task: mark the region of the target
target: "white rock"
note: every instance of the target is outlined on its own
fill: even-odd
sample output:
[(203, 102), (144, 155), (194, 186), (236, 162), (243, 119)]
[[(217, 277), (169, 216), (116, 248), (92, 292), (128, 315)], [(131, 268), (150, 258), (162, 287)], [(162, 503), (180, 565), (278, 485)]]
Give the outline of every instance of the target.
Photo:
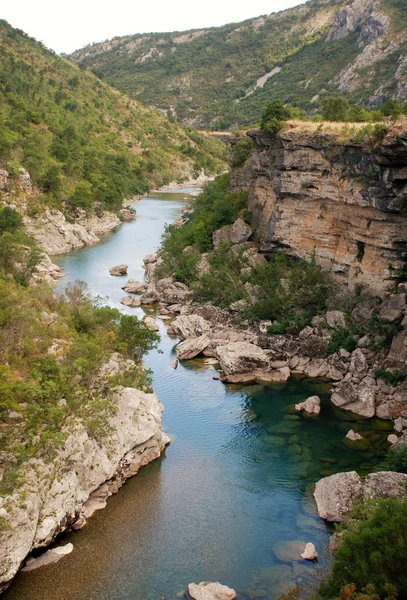
[(318, 557), (318, 553), (315, 548), (314, 544), (310, 542), (306, 544), (304, 551), (301, 555), (301, 557), (305, 560), (313, 561), (314, 560)]
[(109, 269), (109, 271), (110, 275), (115, 276), (122, 276), (127, 274), (128, 266), (124, 264), (120, 264)]
[(141, 294), (145, 292), (147, 288), (147, 286), (143, 283), (135, 279), (129, 279), (126, 283), (122, 288), (125, 291), (129, 293)]
[(236, 594), (235, 590), (216, 582), (202, 582), (199, 584), (192, 583), (188, 585), (188, 595), (195, 600), (233, 600), (236, 598)]
[(57, 547), (49, 550), (37, 558), (33, 558), (28, 560), (26, 565), (21, 571), (26, 572), (32, 571), (44, 566), (57, 563), (65, 556), (69, 554), (73, 551), (74, 547), (72, 543), (69, 543), (64, 546)]
[(339, 311), (328, 311), (326, 314), (326, 320), (329, 326), (333, 329), (341, 328), (345, 328), (346, 326), (345, 316), (343, 312)]
[(139, 298), (136, 298), (132, 296), (126, 296), (120, 300), (121, 304), (131, 307), (137, 307), (141, 306), (141, 302)]
[(174, 359), (170, 361), (170, 364), (173, 369), (177, 369), (179, 363), (178, 359)]
[(351, 429), (352, 430), (349, 430), (345, 437), (351, 441), (356, 441), (363, 440), (363, 437), (359, 434), (355, 432)]
[(186, 360), (191, 359), (197, 356), (203, 352), (211, 343), (209, 337), (205, 335), (201, 335), (201, 336), (193, 338), (189, 338), (176, 346), (176, 354), (179, 360)]
[(185, 340), (185, 339), (198, 337), (205, 334), (208, 335), (211, 331), (211, 326), (207, 321), (200, 316), (192, 314), (193, 315), (180, 315), (172, 322), (171, 327), (174, 332), (180, 339)]
[(349, 512), (352, 501), (362, 497), (362, 481), (357, 473), (353, 471), (354, 472), (338, 473), (322, 479), (317, 482), (315, 487), (314, 496), (317, 506), (318, 513), (321, 518), (333, 522), (342, 522)]
[(295, 411), (304, 411), (310, 414), (320, 415), (321, 406), (321, 402), (319, 397), (315, 395), (306, 399), (304, 402), (295, 405)]
[(398, 441), (398, 436), (394, 434), (389, 434), (387, 438), (387, 441), (391, 444), (393, 445), (394, 444)]
[(216, 352), (222, 369), (226, 375), (230, 375), (238, 373), (245, 373), (257, 370), (264, 370), (268, 365), (268, 358), (266, 353), (259, 347), (253, 344), (246, 342), (231, 342), (227, 344), (216, 348)]

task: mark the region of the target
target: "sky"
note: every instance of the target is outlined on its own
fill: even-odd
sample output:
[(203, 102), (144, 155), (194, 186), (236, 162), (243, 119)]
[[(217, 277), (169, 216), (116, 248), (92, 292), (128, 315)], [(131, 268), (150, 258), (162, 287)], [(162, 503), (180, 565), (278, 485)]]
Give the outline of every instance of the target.
[(58, 0), (2, 0), (0, 4), (0, 18), (9, 22), (12, 26), (22, 30), (58, 53), (69, 53), (93, 42), (103, 41), (112, 37), (138, 33), (168, 31), (176, 31), (221, 25), (279, 11), (302, 3), (303, 0), (114, 0), (70, 0), (62, 2)]

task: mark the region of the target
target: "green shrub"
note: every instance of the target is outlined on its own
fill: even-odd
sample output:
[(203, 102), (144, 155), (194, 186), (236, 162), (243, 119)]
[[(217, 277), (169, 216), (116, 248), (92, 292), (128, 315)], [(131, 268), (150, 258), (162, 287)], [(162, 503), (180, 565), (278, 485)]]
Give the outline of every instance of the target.
[(322, 108), (323, 118), (328, 121), (346, 121), (348, 120), (350, 105), (349, 107), (349, 102), (346, 98), (339, 96), (330, 96), (322, 99), (321, 104)]
[(384, 461), (380, 463), (376, 470), (379, 471), (393, 471), (407, 474), (407, 445), (403, 445), (398, 447), (390, 449)]
[(236, 168), (242, 166), (251, 155), (253, 147), (253, 142), (251, 138), (247, 136), (247, 138), (239, 140), (234, 144), (232, 148), (231, 161), (231, 166)]
[(289, 109), (285, 107), (283, 103), (279, 100), (276, 100), (268, 104), (262, 116), (261, 121), (260, 128), (263, 133), (275, 135), (281, 128), (283, 122), (290, 118), (291, 114)]
[(407, 571), (405, 567), (407, 559), (407, 498), (401, 501), (395, 497), (388, 499), (375, 501), (362, 506), (362, 514), (352, 525), (351, 530), (346, 531), (341, 544), (333, 558), (332, 572), (321, 585), (318, 592), (320, 598), (335, 598), (339, 596), (345, 585), (354, 584), (355, 588), (361, 590), (369, 584), (373, 585), (379, 597), (384, 598), (388, 597), (389, 591), (389, 586), (393, 586), (399, 598), (407, 598)]
[(382, 380), (388, 385), (392, 386), (396, 386), (405, 379), (405, 375), (401, 370), (396, 370), (390, 371), (386, 369), (379, 369), (375, 371), (375, 377)]
[(357, 347), (357, 341), (354, 337), (353, 333), (349, 329), (345, 328), (339, 328), (334, 330), (332, 336), (331, 341), (328, 347), (328, 354), (333, 354), (337, 352), (341, 349), (347, 350), (349, 352), (353, 352)]
[(23, 222), (21, 217), (19, 213), (15, 210), (9, 207), (5, 207), (0, 210), (0, 235), (5, 232), (9, 232), (11, 233), (22, 227)]

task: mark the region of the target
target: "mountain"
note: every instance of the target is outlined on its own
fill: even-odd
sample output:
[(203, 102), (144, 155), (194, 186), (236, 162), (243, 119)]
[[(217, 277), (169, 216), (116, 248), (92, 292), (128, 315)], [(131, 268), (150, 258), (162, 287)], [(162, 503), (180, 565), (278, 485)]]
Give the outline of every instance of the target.
[(314, 107), (321, 94), (342, 92), (352, 101), (375, 106), (390, 97), (407, 102), (407, 14), (405, 0), (311, 0), (303, 5), (280, 12), (221, 27), (182, 32), (142, 34), (120, 37), (101, 43), (90, 45), (73, 53), (71, 58), (129, 95), (176, 116), (182, 123), (198, 127), (225, 128), (233, 124), (250, 125), (259, 122), (261, 113), (267, 103), (275, 99), (281, 99), (308, 111)]
[(17, 180), (22, 168), (28, 171), (40, 198), (39, 209), (43, 205), (72, 212), (79, 208), (89, 211), (96, 200), (103, 207), (113, 210), (120, 208), (123, 198), (147, 191), (151, 185), (157, 186), (199, 174), (204, 170), (208, 173), (224, 170), (223, 147), (218, 141), (185, 128), (153, 109), (118, 92), (89, 72), (82, 71), (74, 64), (58, 56), (19, 30), (12, 28), (6, 21), (0, 21), (0, 167)]

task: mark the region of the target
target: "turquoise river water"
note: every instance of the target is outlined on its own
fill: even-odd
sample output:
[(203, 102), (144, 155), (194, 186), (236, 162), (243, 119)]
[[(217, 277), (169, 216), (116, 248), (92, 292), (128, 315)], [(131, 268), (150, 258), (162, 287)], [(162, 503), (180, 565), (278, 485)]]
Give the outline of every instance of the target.
[[(165, 407), (163, 427), (172, 440), (163, 457), (143, 468), (137, 476), (128, 481), (118, 494), (110, 498), (106, 509), (97, 513), (82, 532), (64, 535), (57, 543), (73, 541), (74, 552), (55, 565), (19, 575), (3, 597), (9, 600), (157, 600), (163, 596), (169, 600), (181, 596), (188, 583), (206, 580), (218, 581), (236, 588), (239, 598), (273, 600), (290, 587), (304, 583), (326, 564), (329, 529), (317, 516), (312, 496), (312, 482), (333, 472), (355, 469), (365, 474), (386, 450), (384, 424), (374, 420), (361, 420), (335, 408), (329, 401), (329, 384), (305, 379), (290, 381), (284, 386), (226, 386), (212, 378), (217, 372), (198, 359), (181, 364), (175, 372), (170, 365), (176, 341), (167, 337), (165, 325), (160, 321), (161, 342), (160, 352), (152, 351), (144, 363), (154, 371), (153, 388)], [(79, 250), (56, 259), (68, 276), (58, 284), (60, 291), (70, 280), (85, 280), (93, 294), (104, 296), (109, 304), (141, 317), (145, 310), (122, 307), (120, 303), (125, 278), (110, 277), (108, 267), (121, 263), (129, 264), (129, 277), (143, 278), (142, 258), (158, 248), (165, 224), (175, 220), (188, 198), (187, 189), (153, 193), (136, 204), (138, 220), (121, 225), (117, 232), (105, 236), (99, 245)], [(305, 419), (290, 413), (289, 406), (315, 393), (322, 397), (322, 410), (319, 419)], [(365, 452), (350, 451), (342, 442), (349, 428), (364, 432), (372, 446)], [(313, 542), (321, 556), (318, 565), (301, 560), (290, 542)]]

